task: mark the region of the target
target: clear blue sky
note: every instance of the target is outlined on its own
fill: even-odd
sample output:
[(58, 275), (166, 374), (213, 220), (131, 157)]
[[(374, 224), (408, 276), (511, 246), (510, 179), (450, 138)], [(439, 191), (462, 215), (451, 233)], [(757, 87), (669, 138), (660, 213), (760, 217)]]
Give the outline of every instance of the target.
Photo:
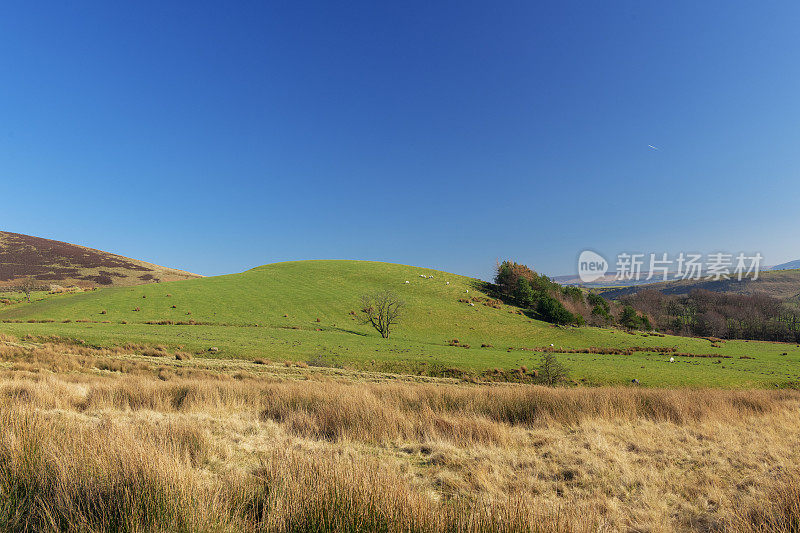
[(401, 262), (488, 278), (496, 258), (515, 258), (549, 274), (571, 273), (579, 251), (588, 247), (612, 256), (619, 251), (761, 251), (769, 264), (800, 258), (800, 5), (796, 2), (310, 2), (58, 2), (4, 2), (0, 16), (0, 229), (69, 241), (208, 275), (235, 272), (269, 262), (318, 258), (350, 258)]

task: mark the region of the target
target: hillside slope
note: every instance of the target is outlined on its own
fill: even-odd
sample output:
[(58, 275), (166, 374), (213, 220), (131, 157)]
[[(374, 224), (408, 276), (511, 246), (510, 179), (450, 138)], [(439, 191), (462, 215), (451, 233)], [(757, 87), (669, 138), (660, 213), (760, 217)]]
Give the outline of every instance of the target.
[[(582, 327), (558, 327), (526, 317), (518, 309), (492, 301), (481, 290), (479, 280), (424, 268), (366, 261), (301, 261), (266, 265), (238, 274), (132, 287), (111, 287), (79, 294), (50, 295), (28, 304), (23, 302), (0, 307), (0, 333), (50, 335), (80, 339), (99, 345), (158, 344), (218, 358), (251, 358), (400, 373), (417, 373), (436, 376), (460, 376), (462, 372), (483, 372), (513, 380), (521, 368), (535, 368), (540, 362), (541, 348), (553, 345), (578, 382), (628, 384), (635, 378), (643, 385), (668, 385), (771, 386), (800, 378), (800, 346), (727, 340), (720, 347), (707, 340), (626, 332), (610, 328)], [(391, 289), (407, 302), (404, 318), (387, 340), (358, 320), (360, 295), (383, 289)], [(673, 365), (659, 347), (674, 348), (677, 361)], [(703, 354), (692, 358), (685, 353)]]
[(794, 260), (788, 262), (771, 267), (771, 270), (787, 270), (800, 269), (800, 260)]
[(164, 267), (106, 252), (68, 243), (15, 233), (0, 231), (0, 289), (4, 287), (12, 287), (28, 276), (32, 277), (41, 288), (48, 288), (52, 285), (88, 287), (99, 286), (124, 286), (151, 283), (158, 281), (172, 281), (197, 278), (202, 276), (179, 270)]
[(476, 292), (477, 280), (435, 270), (395, 264), (360, 261), (319, 260), (269, 264), (240, 273), (167, 284), (153, 284), (135, 287), (113, 287), (99, 291), (66, 297), (50, 297), (29, 305), (13, 306), (1, 314), (2, 318), (90, 319), (105, 309), (102, 319), (132, 323), (167, 320), (184, 321), (192, 320), (209, 324), (278, 326), (315, 323), (316, 319), (366, 333), (370, 329), (357, 323), (350, 311), (359, 312), (360, 295), (386, 289), (395, 291), (408, 304), (402, 332), (406, 333), (428, 331), (446, 332), (458, 323), (477, 328), (519, 323), (523, 317), (496, 310), (489, 323), (478, 308), (457, 300), (480, 295)]
[(653, 283), (605, 290), (600, 289), (602, 295), (609, 299), (615, 299), (647, 289), (654, 289), (670, 295), (684, 295), (695, 289), (704, 289), (710, 291), (749, 295), (756, 293), (764, 293), (783, 300), (796, 299), (800, 294), (800, 269), (793, 270), (773, 270), (760, 272), (757, 280), (745, 279), (740, 281), (733, 279), (715, 281), (711, 280), (681, 280)]

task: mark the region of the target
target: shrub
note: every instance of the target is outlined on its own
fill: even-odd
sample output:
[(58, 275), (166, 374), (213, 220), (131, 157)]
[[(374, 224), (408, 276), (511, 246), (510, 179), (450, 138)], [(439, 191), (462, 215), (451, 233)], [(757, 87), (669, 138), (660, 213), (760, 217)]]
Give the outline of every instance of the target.
[(546, 276), (538, 274), (524, 264), (520, 264), (513, 261), (507, 260), (497, 266), (497, 270), (495, 278), (495, 283), (503, 296), (513, 299), (518, 288), (520, 279), (525, 280), (533, 291), (539, 293), (555, 293), (560, 289), (560, 285), (552, 281)]
[(595, 293), (589, 293), (586, 299), (588, 304), (594, 307), (600, 307), (609, 312), (610, 306), (608, 301), (601, 296)]
[(613, 317), (611, 315), (606, 307), (601, 306), (597, 306), (593, 307), (592, 312), (591, 312), (593, 316), (600, 318), (606, 321), (611, 321)]
[(524, 278), (520, 278), (517, 282), (517, 286), (513, 293), (514, 301), (521, 307), (528, 308), (532, 308), (535, 306), (541, 295), (536, 292), (528, 280)]
[(622, 314), (620, 318), (620, 324), (624, 327), (631, 330), (640, 329), (647, 330), (652, 329), (649, 319), (644, 315), (639, 315), (633, 307), (629, 305), (625, 305), (623, 308)]
[(559, 300), (551, 296), (544, 296), (539, 301), (536, 309), (539, 316), (542, 320), (556, 324), (568, 324), (577, 322), (576, 316), (568, 311)]
[(583, 291), (579, 287), (573, 286), (566, 286), (561, 290), (564, 296), (573, 300), (577, 302), (583, 302)]

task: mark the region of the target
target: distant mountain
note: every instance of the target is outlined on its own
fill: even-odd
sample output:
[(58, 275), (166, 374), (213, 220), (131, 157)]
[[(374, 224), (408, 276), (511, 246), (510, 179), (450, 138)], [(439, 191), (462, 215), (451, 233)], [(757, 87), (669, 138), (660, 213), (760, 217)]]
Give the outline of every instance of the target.
[(763, 271), (759, 273), (758, 279), (754, 280), (747, 278), (740, 281), (735, 279), (719, 280), (678, 280), (624, 287), (610, 288), (606, 290), (599, 288), (603, 296), (609, 299), (615, 299), (647, 289), (654, 289), (666, 294), (683, 295), (687, 294), (694, 289), (703, 289), (711, 291), (750, 295), (756, 293), (764, 293), (770, 296), (784, 300), (800, 300), (800, 270), (787, 270), (782, 269)]
[[(616, 272), (609, 272), (600, 278), (594, 281), (588, 283), (584, 282), (576, 275), (567, 275), (553, 276), (551, 279), (563, 285), (578, 285), (588, 288), (601, 290), (637, 287), (641, 288), (646, 285), (653, 285), (663, 283), (663, 274), (659, 272), (655, 277), (655, 280), (637, 279), (628, 279), (622, 280), (616, 279)], [(762, 272), (768, 270), (787, 270), (800, 269), (800, 260), (796, 260), (770, 267), (762, 267)], [(667, 282), (678, 281), (677, 276), (677, 272), (673, 271), (667, 273)]]
[[(656, 275), (654, 280), (647, 280), (645, 275), (640, 279), (617, 279), (617, 272), (608, 272), (603, 276), (594, 281), (588, 283), (581, 280), (578, 275), (563, 275), (550, 277), (552, 280), (562, 285), (574, 285), (592, 289), (604, 289), (648, 285), (663, 279), (663, 274), (659, 273)], [(678, 273), (674, 272), (668, 272), (667, 277), (668, 281), (674, 279)]]
[(800, 260), (795, 260), (789, 262), (774, 266), (769, 268), (771, 270), (783, 270), (800, 269)]
[(161, 281), (171, 281), (203, 277), (196, 274), (160, 266), (110, 253), (73, 244), (15, 233), (0, 231), (0, 289), (17, 285), (22, 278), (31, 277), (41, 286), (46, 287), (57, 285), (62, 287), (77, 286), (82, 287), (132, 285), (136, 285)]

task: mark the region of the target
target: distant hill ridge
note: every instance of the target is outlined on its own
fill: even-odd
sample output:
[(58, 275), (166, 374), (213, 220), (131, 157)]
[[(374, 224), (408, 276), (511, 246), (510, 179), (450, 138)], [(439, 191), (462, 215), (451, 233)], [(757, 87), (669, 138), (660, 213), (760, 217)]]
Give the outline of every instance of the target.
[(203, 277), (196, 274), (165, 267), (78, 245), (16, 233), (0, 231), (0, 288), (12, 287), (29, 276), (42, 286), (58, 285), (63, 287), (74, 286), (84, 287), (103, 286), (120, 286), (137, 285), (162, 281), (175, 281)]
[(734, 278), (717, 280), (677, 280), (603, 290), (599, 289), (604, 297), (611, 299), (616, 299), (648, 289), (654, 289), (666, 294), (679, 295), (684, 295), (695, 289), (703, 289), (711, 291), (748, 295), (763, 293), (782, 300), (797, 300), (800, 296), (800, 269), (793, 269), (774, 268), (759, 273), (758, 279), (754, 280), (747, 278), (740, 281)]
[(774, 266), (769, 269), (773, 270), (783, 270), (800, 269), (800, 260), (795, 260)]

